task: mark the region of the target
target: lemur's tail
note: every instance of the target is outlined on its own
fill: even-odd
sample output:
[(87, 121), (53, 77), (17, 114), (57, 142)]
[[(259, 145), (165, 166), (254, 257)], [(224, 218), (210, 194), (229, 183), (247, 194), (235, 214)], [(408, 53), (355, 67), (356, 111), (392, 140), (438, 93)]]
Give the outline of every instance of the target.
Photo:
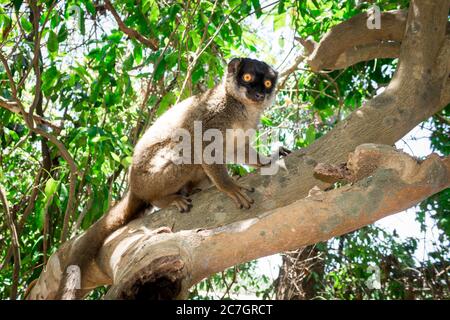
[[(69, 254), (67, 262), (62, 264), (67, 268), (75, 266), (79, 267), (81, 274), (81, 288), (85, 288), (84, 283), (87, 279), (84, 278), (83, 273), (95, 258), (103, 244), (104, 240), (112, 233), (129, 222), (142, 210), (148, 206), (144, 201), (138, 198), (128, 191), (124, 197), (79, 237), (67, 243), (72, 247), (68, 250)], [(81, 299), (86, 294), (85, 290), (81, 290), (73, 287), (65, 269), (58, 293), (59, 297), (63, 299)]]

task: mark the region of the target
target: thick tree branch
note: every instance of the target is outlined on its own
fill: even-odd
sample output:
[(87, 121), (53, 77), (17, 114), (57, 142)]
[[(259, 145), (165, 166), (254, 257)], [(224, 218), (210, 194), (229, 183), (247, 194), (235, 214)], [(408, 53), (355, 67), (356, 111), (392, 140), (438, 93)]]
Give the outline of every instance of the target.
[[(407, 10), (397, 10), (381, 13), (381, 29), (369, 29), (366, 24), (371, 15), (367, 13), (359, 14), (344, 22), (334, 27), (317, 43), (310, 39), (305, 39), (297, 38), (304, 48), (307, 56), (306, 60), (312, 70), (316, 72), (324, 70), (331, 70), (344, 69), (359, 62), (382, 58), (398, 58), (400, 53), (400, 47), (403, 40), (406, 26)], [(450, 23), (447, 23), (446, 29), (446, 33), (450, 34)]]
[[(345, 51), (338, 56), (336, 60), (332, 69), (344, 69), (348, 67), (364, 61), (368, 61), (376, 59), (389, 58), (398, 58), (400, 51), (401, 43), (393, 41), (388, 42), (384, 41), (380, 41), (372, 43), (356, 46)], [(326, 66), (325, 69), (329, 69)]]
[[(202, 208), (196, 208), (189, 214), (191, 219), (201, 219), (205, 222), (190, 230), (178, 227), (171, 230), (165, 227), (157, 228), (152, 215), (136, 220), (114, 233), (106, 240), (97, 260), (97, 268), (102, 271), (102, 278), (91, 279), (97, 285), (106, 280), (105, 284), (115, 284), (105, 298), (114, 299), (135, 298), (146, 292), (152, 292), (155, 298), (166, 298), (185, 297), (189, 288), (203, 278), (228, 267), (249, 260), (321, 241), (352, 231), (389, 215), (405, 209), (450, 185), (450, 159), (432, 155), (421, 163), (404, 153), (387, 146), (367, 144), (359, 147), (349, 157), (347, 166), (349, 174), (356, 183), (326, 192), (317, 190), (307, 198), (296, 200), (288, 205), (270, 210), (260, 210), (257, 215), (221, 227), (216, 224), (215, 228), (205, 230), (200, 228), (208, 225), (207, 216), (217, 217), (232, 209), (232, 204), (222, 200), (218, 192), (212, 190), (200, 194), (196, 200), (200, 203), (217, 201), (206, 217)], [(259, 187), (257, 195), (259, 199), (275, 199), (270, 188)], [(53, 255), (51, 265), (59, 265), (58, 256)], [(171, 212), (175, 219), (183, 214)], [(282, 187), (277, 192), (283, 192)]]
[[(115, 284), (105, 298), (134, 298), (142, 291), (168, 279), (170, 292), (181, 291), (172, 297), (185, 297), (188, 288), (204, 278), (227, 267), (260, 257), (292, 249), (326, 240), (362, 227), (386, 216), (403, 210), (450, 185), (450, 158), (441, 159), (435, 154), (420, 164), (406, 153), (397, 152), (390, 147), (368, 144), (357, 148), (349, 158), (349, 170), (354, 178), (363, 177), (358, 183), (327, 192), (317, 192), (311, 196), (294, 202), (290, 205), (260, 214), (253, 218), (208, 230), (190, 230), (171, 233), (166, 229), (150, 231), (153, 226), (149, 217), (138, 220), (113, 234), (106, 242), (98, 258), (100, 268), (106, 271)], [(167, 268), (161, 268), (168, 260), (176, 263)], [(220, 211), (213, 211), (208, 214), (220, 214)], [(139, 286), (135, 285), (139, 278)], [(204, 195), (203, 200), (208, 201)]]
[[(402, 40), (404, 35), (407, 15), (406, 10), (398, 10), (381, 13), (381, 29), (368, 29), (367, 22), (370, 18), (370, 14), (366, 13), (359, 14), (344, 22), (334, 27), (328, 32), (324, 36), (318, 44), (306, 46), (305, 49), (309, 55), (307, 62), (313, 71), (341, 69), (352, 65), (348, 63), (363, 61), (363, 56), (373, 59), (376, 55), (370, 52), (370, 48), (378, 53), (384, 45), (379, 44), (385, 42), (393, 42), (392, 47), (388, 47), (392, 55), (395, 50), (395, 44), (399, 44)], [(363, 53), (358, 58), (358, 52), (354, 52), (357, 47), (365, 48)]]

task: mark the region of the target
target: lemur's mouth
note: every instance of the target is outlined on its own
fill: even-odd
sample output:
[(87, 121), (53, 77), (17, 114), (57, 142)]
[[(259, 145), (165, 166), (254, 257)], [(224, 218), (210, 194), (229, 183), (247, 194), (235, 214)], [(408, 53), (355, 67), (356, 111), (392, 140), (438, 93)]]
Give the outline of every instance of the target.
[(248, 99), (249, 99), (254, 102), (259, 103), (263, 102), (265, 100), (265, 96), (266, 95), (257, 93), (253, 94), (249, 94), (247, 93), (246, 95)]

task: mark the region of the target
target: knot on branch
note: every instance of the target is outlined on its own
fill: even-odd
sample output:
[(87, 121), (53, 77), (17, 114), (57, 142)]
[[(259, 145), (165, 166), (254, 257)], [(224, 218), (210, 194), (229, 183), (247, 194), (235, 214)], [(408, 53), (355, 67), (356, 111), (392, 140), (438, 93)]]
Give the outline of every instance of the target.
[(329, 183), (333, 183), (340, 180), (351, 180), (351, 175), (345, 163), (337, 165), (333, 165), (329, 164), (320, 163), (315, 166), (314, 171), (314, 176), (318, 179)]
[[(314, 174), (316, 178), (325, 182), (332, 183), (339, 181), (355, 182), (372, 175), (378, 169), (392, 169), (398, 174), (401, 180), (406, 181), (410, 183), (415, 181), (419, 177), (418, 172), (420, 170), (420, 161), (403, 152), (402, 151), (390, 146), (375, 144), (362, 144), (356, 148), (354, 152), (350, 153), (348, 159), (347, 163), (336, 165), (320, 163), (315, 166), (314, 170)], [(427, 159), (430, 163), (434, 159), (439, 156), (433, 154)]]

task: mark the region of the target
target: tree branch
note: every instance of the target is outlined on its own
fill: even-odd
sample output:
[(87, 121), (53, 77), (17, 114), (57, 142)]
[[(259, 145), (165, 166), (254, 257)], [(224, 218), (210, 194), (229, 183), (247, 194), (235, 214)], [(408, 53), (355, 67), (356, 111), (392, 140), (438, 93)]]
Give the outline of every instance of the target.
[[(357, 183), (326, 192), (317, 192), (313, 195), (296, 201), (287, 206), (259, 214), (255, 217), (209, 230), (188, 230), (171, 233), (169, 229), (152, 230), (153, 226), (152, 219), (148, 217), (137, 220), (110, 236), (102, 250), (97, 261), (101, 269), (105, 271), (115, 284), (105, 298), (136, 298), (144, 288), (156, 286), (166, 278), (171, 282), (169, 292), (180, 291), (171, 298), (179, 296), (185, 297), (189, 288), (204, 278), (227, 267), (260, 257), (316, 243), (357, 229), (389, 215), (403, 210), (450, 185), (450, 158), (442, 159), (433, 154), (420, 164), (407, 154), (396, 151), (391, 147), (369, 144), (360, 146), (349, 156), (348, 167), (350, 173), (356, 179), (362, 178)], [(203, 195), (197, 200), (210, 201), (207, 195)], [(209, 214), (220, 214), (219, 210), (211, 210)], [(198, 210), (192, 214), (201, 214)], [(162, 268), (169, 261), (169, 266)]]
[(284, 88), (286, 81), (290, 75), (291, 74), (296, 71), (297, 67), (298, 69), (299, 64), (305, 60), (305, 56), (302, 54), (297, 57), (291, 65), (282, 71), (281, 71), (279, 75), (279, 79), (278, 84), (279, 82), (278, 89), (279, 90), (280, 90)]
[[(37, 123), (41, 125), (50, 127), (56, 135), (59, 135), (62, 129), (60, 126), (54, 124), (48, 120), (37, 115), (33, 115), (33, 120)], [(0, 97), (0, 107), (2, 107), (14, 113), (21, 115), (21, 113), (20, 109), (15, 102), (10, 101), (5, 99), (2, 97)]]
[[(345, 55), (351, 55), (354, 61), (364, 61), (356, 57), (355, 47), (366, 47), (366, 55), (374, 57), (374, 54), (367, 54), (368, 48), (383, 41), (386, 42), (390, 41), (400, 43), (403, 38), (405, 29), (407, 14), (406, 10), (398, 10), (381, 13), (381, 29), (368, 29), (367, 22), (370, 17), (370, 13), (364, 13), (357, 15), (346, 21), (332, 28), (326, 33), (318, 44), (314, 43), (304, 48), (309, 55), (307, 62), (313, 71), (328, 70), (332, 70), (350, 66), (343, 64)], [(339, 59), (341, 61), (339, 67), (336, 64)]]
[(393, 41), (388, 42), (384, 41), (379, 41), (373, 43), (362, 45), (356, 46), (345, 51), (338, 56), (336, 60), (332, 69), (344, 69), (348, 67), (364, 61), (370, 61), (375, 59), (392, 58), (398, 58), (400, 53), (401, 43)]
[[(399, 57), (401, 43), (404, 37), (407, 17), (407, 10), (395, 10), (381, 13), (381, 29), (368, 29), (367, 22), (370, 17), (369, 13), (364, 13), (357, 15), (346, 21), (332, 28), (329, 32), (324, 35), (319, 43), (309, 39), (295, 38), (301, 43), (305, 50), (307, 57), (306, 61), (314, 72), (318, 72), (324, 70), (331, 70), (344, 69), (357, 63), (380, 58), (395, 58)], [(450, 33), (450, 23), (446, 24), (446, 33)]]
[[(232, 211), (238, 211), (233, 204), (222, 197), (218, 191), (210, 189), (193, 198), (197, 206), (187, 215), (171, 210), (166, 210), (133, 221), (110, 236), (106, 241), (97, 259), (97, 263), (87, 270), (89, 281), (82, 283), (82, 290), (88, 291), (97, 285), (114, 284), (105, 298), (114, 299), (136, 298), (146, 290), (154, 290), (155, 298), (186, 297), (187, 289), (205, 277), (233, 265), (259, 257), (322, 241), (352, 231), (389, 215), (403, 210), (450, 185), (450, 158), (441, 158), (434, 154), (421, 163), (410, 156), (391, 147), (381, 145), (367, 144), (359, 147), (349, 155), (347, 166), (349, 174), (356, 183), (326, 192), (317, 190), (302, 200), (291, 194), (292, 202), (285, 206), (277, 206), (274, 202), (280, 193), (285, 192), (282, 179), (274, 181), (264, 188), (264, 176), (257, 177), (261, 183), (256, 192), (257, 208), (251, 216), (245, 215), (233, 223), (221, 223), (220, 218)], [(47, 268), (35, 288), (45, 288), (45, 290), (32, 290), (30, 298), (34, 299), (49, 298), (44, 295), (54, 291), (51, 286), (59, 282), (61, 273), (55, 272), (55, 266), (63, 266), (65, 256), (55, 254), (51, 257)], [(162, 221), (162, 227), (157, 222), (161, 213), (177, 221), (186, 219), (194, 222), (175, 225), (172, 230), (166, 227), (171, 221)], [(205, 203), (210, 203), (208, 216), (204, 216)], [(298, 172), (291, 179), (298, 180), (302, 173)], [(263, 204), (273, 202), (268, 207)]]
[(131, 38), (136, 40), (145, 45), (153, 50), (158, 50), (159, 46), (157, 40), (148, 38), (144, 36), (136, 30), (133, 29), (126, 26), (115, 9), (114, 7), (109, 0), (105, 0), (105, 8), (110, 11), (118, 25), (120, 30), (126, 34)]
[[(19, 280), (19, 276), (21, 264), (19, 239), (15, 222), (13, 218), (9, 209), (9, 205), (3, 188), (0, 184), (0, 200), (3, 206), (4, 211), (6, 214), (6, 218), (7, 224), (10, 230), (11, 238), (11, 243), (14, 260), (13, 279), (10, 294), (10, 299), (15, 300), (17, 295), (17, 289)], [(4, 262), (7, 263), (7, 261)]]

